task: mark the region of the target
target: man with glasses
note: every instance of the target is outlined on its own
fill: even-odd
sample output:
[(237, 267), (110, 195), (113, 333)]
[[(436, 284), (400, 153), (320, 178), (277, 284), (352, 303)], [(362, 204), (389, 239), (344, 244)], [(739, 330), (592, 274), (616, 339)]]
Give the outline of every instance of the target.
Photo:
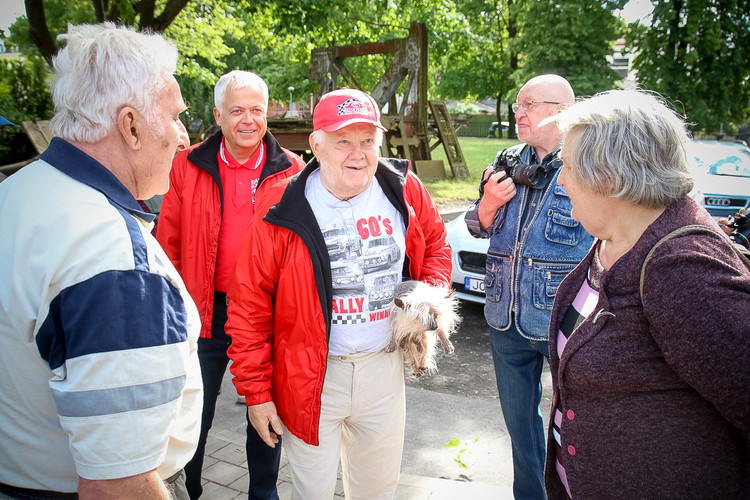
[(467, 227), (475, 237), (490, 238), (485, 280), (485, 316), (490, 328), (490, 340), (501, 407), (512, 444), (514, 472), (514, 498), (519, 499), (545, 499), (543, 474), (545, 455), (545, 433), (539, 405), (542, 393), (541, 376), (544, 358), (548, 359), (548, 329), (553, 301), (559, 283), (586, 254), (594, 239), (571, 216), (571, 203), (564, 189), (556, 184), (561, 162), (558, 156), (562, 139), (553, 116), (575, 101), (574, 93), (568, 81), (557, 75), (548, 74), (532, 78), (522, 87), (512, 108), (517, 121), (519, 137), (523, 143), (498, 153), (495, 162), (485, 171), (480, 188), (480, 197), (466, 214)]

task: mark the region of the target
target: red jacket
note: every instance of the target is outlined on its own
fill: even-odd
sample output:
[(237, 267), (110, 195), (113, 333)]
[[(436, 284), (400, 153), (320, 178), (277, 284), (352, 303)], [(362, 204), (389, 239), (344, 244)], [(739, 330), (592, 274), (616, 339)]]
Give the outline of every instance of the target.
[[(214, 280), (223, 208), (223, 193), (217, 159), (223, 133), (219, 132), (175, 156), (169, 178), (170, 188), (163, 198), (156, 237), (182, 278), (199, 311), (202, 326), (200, 337), (211, 337), (211, 327), (213, 310)], [(263, 139), (267, 147), (266, 159), (259, 180), (256, 196), (256, 200), (276, 181), (297, 174), (305, 164), (299, 156), (281, 147), (270, 132), (266, 132)]]
[[(258, 210), (240, 250), (234, 277), (230, 285), (227, 333), (233, 338), (228, 353), (233, 362), (231, 368), (238, 394), (246, 396), (248, 406), (273, 401), (282, 422), (296, 436), (310, 444), (317, 445), (321, 395), (325, 373), (332, 311), (332, 282), (328, 250), (312, 210), (304, 195), (305, 184), (311, 172), (320, 167), (314, 159), (298, 176), (274, 186), (258, 203)], [(444, 223), (425, 188), (416, 176), (408, 171), (409, 161), (381, 158), (375, 175), (389, 200), (399, 210), (406, 224), (406, 257), (404, 265), (404, 278), (446, 285), (450, 282), (451, 261)]]

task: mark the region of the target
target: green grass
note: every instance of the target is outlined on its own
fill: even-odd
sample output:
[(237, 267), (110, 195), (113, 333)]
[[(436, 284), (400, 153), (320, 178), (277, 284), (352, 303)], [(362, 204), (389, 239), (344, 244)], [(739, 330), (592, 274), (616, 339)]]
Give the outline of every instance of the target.
[(439, 146), (432, 153), (432, 160), (442, 160), (449, 178), (442, 181), (424, 182), (434, 202), (439, 205), (467, 205), (475, 201), (478, 196), (478, 187), (482, 172), (494, 159), (498, 151), (518, 143), (518, 140), (483, 138), (476, 138), (460, 137), (459, 143), (470, 174), (469, 178), (465, 180), (454, 180), (443, 147)]

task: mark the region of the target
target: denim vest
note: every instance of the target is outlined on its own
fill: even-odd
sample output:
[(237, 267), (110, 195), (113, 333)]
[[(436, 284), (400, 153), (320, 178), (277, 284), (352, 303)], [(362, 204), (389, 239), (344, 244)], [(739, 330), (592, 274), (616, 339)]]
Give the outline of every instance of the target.
[(486, 298), (484, 313), (489, 325), (498, 330), (506, 330), (510, 328), (514, 310), (518, 331), (525, 337), (532, 340), (547, 340), (552, 306), (559, 285), (563, 279), (586, 255), (594, 240), (578, 221), (571, 217), (572, 206), (565, 189), (557, 184), (558, 170), (548, 186), (540, 202), (530, 215), (526, 232), (521, 226), (521, 216), (529, 194), (530, 187), (517, 185), (517, 194), (504, 206), (500, 208), (493, 224), (487, 231), (490, 241), (486, 264), (485, 285)]

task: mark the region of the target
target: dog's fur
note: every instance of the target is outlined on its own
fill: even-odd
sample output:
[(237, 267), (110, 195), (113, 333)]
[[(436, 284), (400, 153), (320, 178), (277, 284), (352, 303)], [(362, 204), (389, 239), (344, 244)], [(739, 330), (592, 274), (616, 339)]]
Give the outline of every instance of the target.
[(458, 303), (447, 288), (431, 286), (421, 281), (406, 281), (395, 286), (394, 300), (390, 310), (389, 323), (391, 338), (387, 351), (392, 352), (398, 347), (402, 348), (415, 376), (420, 377), (425, 370), (431, 373), (436, 370), (435, 357), (436, 342), (438, 338), (445, 353), (452, 354), (455, 350), (448, 337), (457, 329), (460, 319), (456, 311)]

